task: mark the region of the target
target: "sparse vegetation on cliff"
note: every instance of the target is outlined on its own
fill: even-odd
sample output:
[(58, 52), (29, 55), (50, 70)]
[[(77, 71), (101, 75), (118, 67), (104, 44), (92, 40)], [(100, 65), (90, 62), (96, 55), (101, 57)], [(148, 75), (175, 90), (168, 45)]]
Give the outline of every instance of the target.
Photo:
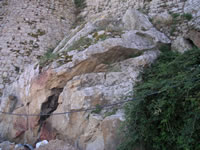
[(54, 50), (50, 49), (39, 59), (39, 64), (42, 68), (43, 67), (53, 61), (58, 58), (58, 54), (57, 53), (53, 53), (53, 51)]
[(92, 39), (85, 37), (81, 37), (78, 41), (74, 42), (67, 50), (67, 51), (78, 50), (82, 50), (88, 48), (92, 43), (93, 42)]
[(85, 7), (86, 7), (86, 3), (85, 0), (74, 0), (74, 1), (76, 8), (81, 9)]
[(188, 13), (184, 13), (182, 16), (183, 18), (189, 21), (193, 18), (192, 15), (193, 14)]
[[(126, 120), (123, 127), (123, 134), (125, 139), (119, 147), (119, 150), (133, 150), (133, 148), (142, 145), (147, 150), (167, 150), (171, 149), (182, 150), (200, 150), (200, 145), (199, 141), (200, 137), (200, 94), (200, 49), (194, 49), (187, 52), (182, 55), (174, 53), (171, 51), (167, 51), (161, 55), (157, 62), (151, 68), (147, 68), (142, 77), (144, 81), (138, 85), (135, 92), (136, 92), (135, 96), (141, 98), (126, 105), (125, 110), (126, 116)], [(150, 94), (156, 91), (162, 91), (158, 93)]]

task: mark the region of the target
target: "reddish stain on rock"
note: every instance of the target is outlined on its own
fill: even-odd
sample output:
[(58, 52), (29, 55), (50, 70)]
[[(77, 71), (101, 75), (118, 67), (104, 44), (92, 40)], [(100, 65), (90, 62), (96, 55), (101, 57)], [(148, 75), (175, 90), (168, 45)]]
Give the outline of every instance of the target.
[(17, 118), (14, 123), (14, 128), (16, 131), (15, 137), (17, 137), (23, 134), (27, 129), (27, 123), (25, 118), (21, 117), (17, 117)]
[(34, 129), (37, 125), (38, 127), (39, 121), (39, 117), (38, 116), (36, 117), (29, 117), (29, 121), (28, 119), (29, 123), (29, 128), (32, 129)]
[(28, 121), (27, 123), (27, 118), (23, 117), (19, 116), (21, 117), (17, 117), (14, 122), (14, 127), (13, 127), (16, 131), (15, 137), (18, 137), (22, 135), (23, 133), (24, 135), (24, 132), (28, 130), (28, 126), (29, 124), (30, 129), (34, 129), (38, 124), (38, 118), (30, 117), (29, 116)]
[(45, 85), (45, 84), (48, 80), (52, 74), (51, 70), (47, 70), (41, 73), (35, 78), (34, 83), (35, 83), (41, 86), (44, 85)]
[(50, 141), (51, 140), (56, 139), (56, 132), (51, 126), (49, 123), (44, 123), (41, 129), (41, 134), (40, 132), (41, 137), (40, 135), (40, 140), (46, 140)]

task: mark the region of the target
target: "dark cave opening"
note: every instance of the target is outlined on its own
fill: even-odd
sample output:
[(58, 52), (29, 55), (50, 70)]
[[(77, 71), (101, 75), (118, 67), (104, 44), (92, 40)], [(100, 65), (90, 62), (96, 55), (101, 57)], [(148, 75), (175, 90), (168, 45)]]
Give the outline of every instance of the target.
[(50, 114), (56, 110), (58, 106), (58, 99), (60, 94), (63, 90), (63, 88), (55, 88), (53, 89), (52, 90), (52, 95), (48, 97), (47, 101), (43, 103), (41, 109), (41, 113), (40, 113), (41, 115), (39, 120), (39, 124), (42, 124), (50, 115)]

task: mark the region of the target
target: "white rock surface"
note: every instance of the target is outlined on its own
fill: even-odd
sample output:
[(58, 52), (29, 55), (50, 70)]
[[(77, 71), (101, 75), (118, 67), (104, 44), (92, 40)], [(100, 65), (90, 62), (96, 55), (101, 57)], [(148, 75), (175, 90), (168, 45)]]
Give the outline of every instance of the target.
[(153, 26), (146, 15), (143, 14), (135, 9), (128, 9), (123, 17), (123, 22), (126, 29), (131, 30), (146, 30), (144, 31), (148, 30), (153, 27)]
[(47, 144), (48, 144), (48, 141), (46, 140), (42, 140), (44, 141), (41, 141), (37, 143), (36, 144), (36, 148), (38, 148)]
[(172, 50), (179, 51), (177, 52), (184, 53), (184, 52), (189, 50), (192, 49), (192, 45), (188, 42), (190, 41), (188, 41), (182, 37), (176, 37), (178, 38), (173, 41), (171, 46)]
[[(96, 110), (98, 105), (109, 105), (121, 101), (125, 97), (133, 94), (132, 91), (136, 82), (140, 80), (139, 76), (144, 67), (148, 66), (154, 62), (159, 54), (158, 48), (163, 45), (168, 45), (172, 42), (167, 36), (156, 29), (149, 20), (149, 17), (154, 19), (163, 23), (169, 23), (173, 17), (167, 12), (176, 13), (193, 12), (198, 15), (198, 10), (197, 6), (188, 11), (190, 5), (195, 5), (194, 1), (188, 0), (186, 3), (181, 0), (168, 0), (164, 1), (152, 0), (151, 2), (143, 0), (139, 1), (129, 0), (125, 1), (113, 0), (86, 0), (87, 6), (79, 16), (84, 15), (86, 22), (70, 32), (53, 51), (59, 53), (59, 58), (50, 63), (42, 68), (36, 64), (28, 66), (25, 70), (13, 84), (6, 88), (1, 101), (1, 111), (17, 113), (29, 113), (33, 114), (48, 113), (55, 113), (75, 111), (80, 111), (80, 112), (48, 117), (31, 117), (29, 120), (29, 131), (26, 122), (26, 118), (14, 116), (9, 118), (5, 115), (0, 115), (0, 135), (9, 139), (19, 139), (26, 136), (30, 142), (36, 142), (38, 138), (50, 140), (58, 137), (61, 139), (69, 139), (75, 145), (77, 149), (90, 150), (114, 150), (121, 139), (117, 135), (116, 131), (120, 124), (124, 119), (124, 113), (120, 109), (110, 108), (103, 110)], [(13, 62), (5, 59), (9, 51), (2, 49), (2, 64), (9, 64), (9, 66), (4, 67), (4, 65), (0, 68), (2, 72), (8, 73), (3, 76), (12, 76), (13, 72), (5, 71), (9, 67), (18, 70), (17, 68), (9, 63)], [(172, 44), (172, 48), (182, 52), (190, 47), (180, 35)], [(70, 47), (76, 43), (80, 44), (83, 38), (90, 38), (93, 42), (83, 45), (81, 51), (77, 48), (70, 51)], [(29, 59), (28, 55), (23, 57), (12, 53), (13, 60), (17, 56), (16, 64), (23, 64), (22, 59)], [(65, 60), (66, 56), (72, 59), (59, 64), (59, 60)], [(20, 48), (19, 53), (23, 54), (27, 51)], [(85, 112), (80, 110), (91, 108), (95, 109)], [(58, 141), (54, 143), (62, 143), (64, 142)], [(29, 19), (25, 17), (25, 22)], [(182, 27), (180, 24), (179, 31)], [(70, 148), (69, 144), (66, 149)], [(55, 148), (51, 145), (51, 149)], [(21, 74), (21, 69), (18, 69)], [(45, 148), (40, 147), (41, 150)], [(109, 111), (110, 115), (107, 115)], [(43, 147), (50, 145), (48, 144)], [(16, 101), (11, 100), (16, 99)]]

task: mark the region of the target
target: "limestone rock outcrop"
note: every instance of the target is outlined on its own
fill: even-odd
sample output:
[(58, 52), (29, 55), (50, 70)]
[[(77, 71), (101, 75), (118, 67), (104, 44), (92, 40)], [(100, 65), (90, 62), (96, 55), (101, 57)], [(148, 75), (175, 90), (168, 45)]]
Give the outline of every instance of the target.
[(153, 26), (149, 20), (147, 16), (139, 12), (135, 9), (128, 9), (125, 14), (123, 18), (123, 21), (126, 28), (130, 30), (148, 30), (153, 27)]
[(171, 46), (172, 50), (179, 51), (177, 52), (183, 53), (188, 50), (191, 49), (192, 49), (192, 44), (187, 40), (182, 37), (178, 36), (180, 37), (176, 37), (178, 38), (173, 41)]
[[(198, 9), (194, 8), (192, 10), (186, 7), (195, 4), (191, 1), (174, 0), (160, 1), (156, 0), (148, 1), (143, 0), (139, 1), (129, 0), (125, 1), (111, 0), (86, 0), (87, 5), (82, 10), (76, 17), (76, 21), (82, 17), (86, 20), (81, 25), (77, 25), (74, 29), (69, 30), (75, 19), (73, 12), (75, 7), (72, 1), (49, 1), (45, 0), (43, 1), (30, 1), (27, 5), (23, 4), (12, 4), (18, 8), (23, 6), (25, 12), (33, 8), (41, 10), (43, 15), (48, 14), (46, 19), (36, 22), (32, 22), (28, 16), (21, 20), (18, 16), (15, 21), (19, 19), (20, 23), (30, 25), (30, 31), (28, 26), (23, 25), (19, 30), (24, 32), (21, 36), (27, 40), (36, 39), (32, 42), (42, 46), (32, 48), (39, 50), (37, 56), (42, 54), (43, 50), (57, 46), (43, 55), (39, 61), (36, 61), (25, 68), (11, 85), (7, 86), (4, 90), (0, 105), (0, 111), (8, 113), (0, 114), (0, 137), (17, 142), (27, 142), (33, 145), (38, 141), (45, 140), (54, 140), (44, 147), (38, 149), (55, 149), (54, 144), (60, 148), (90, 150), (115, 150), (121, 140), (116, 131), (124, 120), (123, 100), (130, 100), (135, 93), (132, 92), (136, 83), (141, 80), (140, 75), (144, 68), (149, 66), (156, 60), (160, 53), (159, 49), (165, 46), (171, 47), (182, 53), (194, 45), (199, 46), (198, 37), (199, 39), (198, 24), (194, 30), (181, 30), (186, 27), (192, 26), (191, 22), (195, 20), (195, 16), (198, 15)], [(180, 22), (177, 18), (173, 17), (173, 13), (180, 13), (179, 18), (185, 13), (192, 13), (196, 13), (191, 20)], [(164, 25), (172, 23), (173, 27), (180, 26), (172, 35), (171, 29)], [(51, 32), (42, 32), (46, 27), (55, 29)], [(58, 39), (64, 39), (56, 46), (55, 41)], [(69, 145), (65, 145), (62, 141), (68, 141), (74, 148)], [(162, 20), (160, 28), (154, 24)], [(36, 51), (32, 51), (29, 57), (35, 56)], [(35, 20), (39, 17), (34, 10)], [(27, 54), (23, 63), (29, 58)], [(14, 30), (13, 26), (7, 29)], [(47, 9), (45, 4), (49, 4)], [(50, 20), (53, 19), (53, 25)], [(176, 18), (177, 24), (174, 23)], [(23, 36), (26, 32), (27, 36)], [(5, 71), (4, 76), (7, 75)], [(163, 30), (166, 34), (162, 33)], [(16, 71), (21, 69), (17, 68)]]
[(191, 30), (188, 32), (187, 38), (188, 37), (199, 49), (200, 47), (200, 31), (194, 30), (195, 29)]
[[(115, 103), (118, 103), (127, 97), (133, 95), (132, 90), (136, 82), (140, 80), (139, 75), (143, 68), (152, 64), (159, 54), (158, 48), (163, 45), (169, 45), (171, 41), (162, 33), (155, 29), (148, 20), (149, 26), (145, 31), (128, 28), (133, 24), (125, 20), (126, 26), (124, 22), (108, 17), (95, 20), (78, 29), (72, 31), (69, 39), (65, 38), (54, 51), (54, 54), (58, 54), (57, 58), (47, 64), (36, 63), (29, 66), (12, 85), (6, 89), (1, 101), (1, 111), (17, 114), (41, 114), (41, 116), (33, 116), (29, 117), (0, 115), (1, 120), (0, 125), (1, 137), (17, 141), (21, 141), (25, 139), (32, 145), (39, 139), (51, 140), (57, 138), (71, 141), (77, 148), (89, 150), (95, 149), (102, 150), (116, 149), (117, 144), (120, 140), (116, 131), (120, 124), (124, 119), (122, 109)], [(134, 19), (143, 22), (148, 18), (137, 11), (134, 10), (130, 12), (137, 12), (139, 16)], [(107, 106), (103, 110), (100, 106)], [(61, 115), (50, 115), (64, 113)], [(1, 127), (6, 126), (6, 129)], [(136, 15), (132, 13), (133, 17)]]

